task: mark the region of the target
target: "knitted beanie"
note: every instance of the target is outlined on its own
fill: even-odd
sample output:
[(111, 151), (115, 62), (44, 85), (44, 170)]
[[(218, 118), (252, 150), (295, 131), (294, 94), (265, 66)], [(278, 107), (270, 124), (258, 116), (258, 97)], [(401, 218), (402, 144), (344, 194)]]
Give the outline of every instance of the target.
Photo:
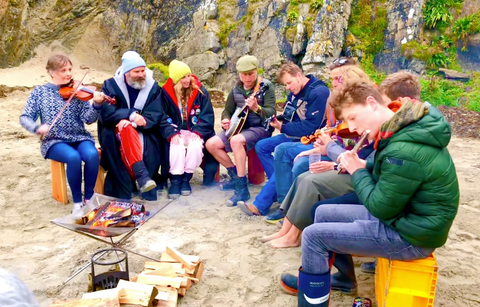
[(146, 67), (146, 63), (145, 62), (137, 52), (133, 51), (128, 51), (123, 54), (122, 59), (122, 69), (124, 74), (135, 68), (140, 67)]
[(191, 70), (187, 64), (183, 62), (176, 60), (174, 60), (170, 62), (169, 67), (169, 76), (173, 81), (176, 85), (184, 76), (188, 74), (191, 74)]

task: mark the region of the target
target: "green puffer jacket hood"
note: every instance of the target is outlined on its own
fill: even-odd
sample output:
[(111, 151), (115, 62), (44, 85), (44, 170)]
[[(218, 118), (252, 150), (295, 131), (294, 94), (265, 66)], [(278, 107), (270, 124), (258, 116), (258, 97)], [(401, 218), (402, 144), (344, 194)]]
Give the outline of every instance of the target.
[(360, 199), (372, 215), (378, 218), (384, 223), (398, 232), (404, 239), (417, 246), (429, 248), (436, 248), (441, 246), (446, 242), (448, 233), (458, 209), (459, 197), (459, 190), (455, 167), (447, 148), (451, 135), (450, 125), (439, 111), (432, 106), (428, 107), (420, 103), (414, 103), (408, 99), (391, 119), (382, 125), (373, 167), (372, 174), (366, 169), (357, 170), (352, 176), (352, 183)]

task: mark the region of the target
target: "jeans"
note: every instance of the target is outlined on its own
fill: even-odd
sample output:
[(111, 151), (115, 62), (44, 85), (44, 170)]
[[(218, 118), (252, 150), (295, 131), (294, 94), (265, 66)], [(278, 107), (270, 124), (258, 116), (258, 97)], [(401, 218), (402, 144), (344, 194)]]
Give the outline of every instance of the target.
[(60, 162), (66, 163), (66, 173), (68, 182), (71, 189), (74, 204), (75, 203), (82, 203), (82, 198), (81, 184), (82, 182), (82, 161), (85, 161), (84, 174), (84, 183), (85, 199), (90, 199), (93, 194), (99, 168), (99, 155), (94, 143), (90, 141), (81, 141), (83, 142), (67, 143), (63, 142), (54, 144), (47, 152), (46, 158)]
[[(293, 142), (291, 141), (280, 144), (275, 147), (275, 153), (273, 158), (274, 162), (274, 171), (269, 178), (269, 179), (255, 199), (253, 203), (262, 215), (266, 215), (268, 213), (271, 206), (275, 201), (281, 202), (283, 199), (278, 198), (277, 188), (279, 187), (277, 180), (281, 181), (280, 185), (282, 188), (286, 187), (287, 193), (296, 176), (304, 172), (302, 172), (296, 175), (292, 175), (293, 159), (301, 152), (308, 149), (303, 149), (309, 145), (304, 145), (298, 142)], [(280, 174), (286, 175), (281, 172), (287, 172), (288, 176), (281, 176), (281, 179), (276, 178), (277, 168), (281, 167)], [(307, 159), (307, 166), (306, 170), (308, 170), (308, 156)], [(257, 154), (258, 156), (258, 150), (256, 146)], [(284, 158), (288, 156), (290, 158)]]
[[(282, 144), (276, 147), (274, 155), (275, 157), (275, 184), (278, 202), (283, 202), (293, 182), (296, 177), (294, 179), (292, 171), (294, 164), (294, 160), (297, 155), (302, 152), (313, 148), (313, 145), (304, 145), (300, 142), (290, 143)], [(299, 172), (300, 168), (298, 167), (296, 175), (297, 176), (304, 172)], [(302, 170), (305, 169), (305, 164), (303, 164)], [(308, 164), (306, 169), (308, 171)]]
[(360, 200), (359, 200), (357, 195), (355, 192), (351, 192), (341, 196), (328, 199), (319, 201), (315, 203), (311, 211), (311, 216), (312, 220), (315, 220), (316, 210), (319, 206), (327, 204), (348, 204), (352, 205), (357, 204), (361, 204)]
[(255, 146), (255, 150), (258, 157), (263, 167), (266, 174), (269, 179), (271, 178), (274, 172), (274, 158), (272, 154), (277, 146), (283, 143), (289, 142), (293, 142), (293, 139), (289, 138), (284, 134), (278, 134), (278, 135), (263, 139), (258, 141)]
[(305, 229), (302, 235), (302, 265), (305, 272), (312, 274), (323, 274), (329, 272), (329, 251), (341, 254), (352, 254), (371, 257), (378, 257), (402, 261), (426, 258), (433, 252), (435, 248), (424, 248), (413, 245), (401, 237), (398, 232), (384, 224), (379, 220), (371, 215), (363, 205), (322, 205), (316, 209), (315, 223)]
[[(308, 171), (309, 171), (309, 159), (308, 155), (303, 157), (299, 157), (296, 161), (293, 162), (293, 166), (291, 171), (292, 173), (292, 184), (295, 179), (300, 175)], [(282, 196), (284, 194), (288, 193), (288, 191), (281, 191)], [(323, 158), (328, 158), (322, 156), (322, 161), (323, 160), (325, 160)]]

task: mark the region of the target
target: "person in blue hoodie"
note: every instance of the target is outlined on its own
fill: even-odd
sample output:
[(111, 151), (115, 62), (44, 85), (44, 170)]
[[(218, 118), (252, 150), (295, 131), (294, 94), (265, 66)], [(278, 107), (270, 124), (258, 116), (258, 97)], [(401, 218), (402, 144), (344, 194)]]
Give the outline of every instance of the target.
[(284, 84), (290, 92), (282, 115), (272, 118), (270, 126), (280, 131), (280, 134), (257, 142), (255, 149), (269, 180), (255, 200), (254, 204), (247, 204), (242, 201), (238, 203), (238, 207), (248, 215), (266, 215), (276, 196), (276, 186), (284, 184), (288, 185), (287, 190), (292, 182), (291, 178), (284, 178), (292, 175), (291, 171), (274, 174), (281, 166), (285, 152), (289, 152), (293, 157), (312, 147), (309, 145), (304, 145), (299, 141), (302, 136), (313, 134), (317, 130), (325, 125), (325, 118), (326, 102), (330, 93), (328, 87), (320, 80), (312, 75), (305, 75), (299, 66), (290, 61), (281, 66), (277, 74), (278, 81)]

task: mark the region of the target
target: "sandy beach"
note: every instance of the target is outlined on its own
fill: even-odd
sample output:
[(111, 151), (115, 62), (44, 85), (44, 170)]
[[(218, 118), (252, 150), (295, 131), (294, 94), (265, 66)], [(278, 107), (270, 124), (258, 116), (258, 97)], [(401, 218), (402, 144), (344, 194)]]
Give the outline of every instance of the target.
[[(224, 205), (233, 192), (224, 192), (215, 187), (201, 187), (201, 169), (193, 178), (193, 194), (174, 201), (142, 227), (129, 241), (127, 247), (152, 257), (158, 257), (168, 244), (185, 254), (199, 255), (206, 263), (204, 279), (179, 300), (179, 306), (199, 307), (222, 306), (296, 306), (296, 298), (283, 293), (278, 284), (280, 274), (285, 271), (295, 272), (300, 264), (300, 248), (275, 250), (261, 243), (258, 238), (277, 231), (277, 227), (266, 224), (261, 217), (246, 217), (240, 210)], [(15, 91), (0, 99), (3, 122), (0, 126), (0, 225), (0, 266), (19, 275), (33, 292), (41, 306), (48, 306), (56, 298), (69, 300), (81, 297), (88, 287), (88, 269), (62, 287), (64, 280), (88, 261), (92, 253), (106, 245), (50, 223), (52, 219), (68, 215), (72, 205), (62, 205), (51, 198), (50, 162), (40, 157), (39, 138), (23, 129), (18, 121), (29, 91)], [(477, 219), (480, 214), (480, 140), (454, 137), (448, 147), (454, 159), (460, 183), (461, 199), (459, 211), (445, 246), (435, 251), (440, 268), (435, 306), (480, 306), (480, 226)], [(0, 70), (0, 83), (9, 86), (34, 86), (50, 81), (45, 68), (47, 53), (38, 53), (38, 56), (16, 68)], [(371, 258), (355, 258), (359, 286), (357, 295), (375, 299), (374, 276), (360, 272), (360, 264)], [(351, 306), (354, 297), (333, 292), (330, 306)], [(140, 272), (146, 259), (129, 253), (130, 271), (133, 276)], [(92, 67), (87, 82), (101, 83), (115, 71), (97, 71)], [(73, 58), (76, 79), (84, 75), (78, 68), (82, 63)], [(262, 186), (249, 186), (253, 198), (260, 190)], [(219, 119), (221, 110), (217, 109), (217, 131), (220, 131)], [(96, 137), (96, 123), (88, 128)], [(167, 201), (164, 190), (162, 201)], [(222, 174), (227, 174), (223, 167)]]

